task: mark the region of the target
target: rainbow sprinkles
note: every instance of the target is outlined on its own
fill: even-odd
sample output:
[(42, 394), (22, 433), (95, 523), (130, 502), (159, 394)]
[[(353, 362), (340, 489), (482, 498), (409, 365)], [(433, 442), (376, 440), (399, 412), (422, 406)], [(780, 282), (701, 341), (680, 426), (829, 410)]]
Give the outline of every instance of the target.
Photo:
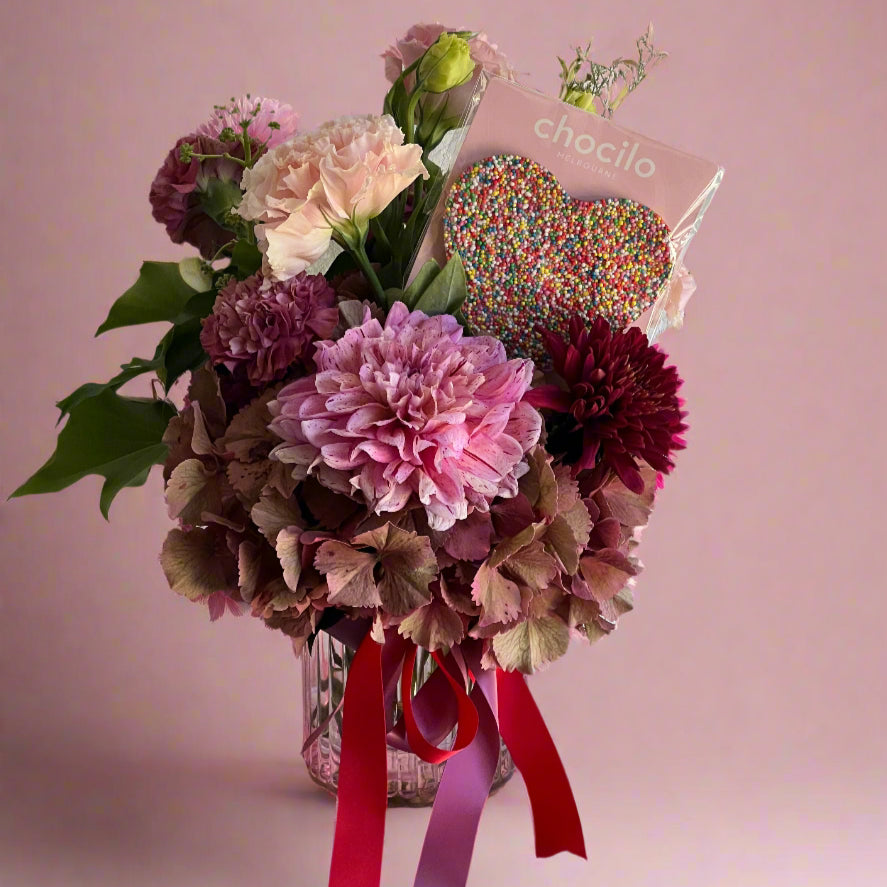
[(654, 301), (673, 270), (668, 226), (655, 211), (633, 200), (614, 198), (591, 201), (576, 200), (566, 192), (552, 173), (531, 159), (502, 153), (474, 163), (459, 177), (449, 193), (444, 221), (444, 239), (447, 259), (458, 253), (466, 270), (468, 294), (461, 310), (473, 332), (500, 338), (510, 355), (540, 360), (545, 354), (541, 330), (565, 333), (572, 317), (603, 315), (614, 328), (624, 328), (636, 320)]

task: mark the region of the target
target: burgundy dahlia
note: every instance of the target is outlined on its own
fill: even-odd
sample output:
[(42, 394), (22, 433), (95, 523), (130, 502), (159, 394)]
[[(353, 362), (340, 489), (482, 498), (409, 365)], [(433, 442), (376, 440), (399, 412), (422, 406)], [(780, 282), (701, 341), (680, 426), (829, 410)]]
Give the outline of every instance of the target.
[(551, 410), (554, 414), (547, 423), (549, 451), (561, 456), (577, 472), (600, 465), (611, 468), (629, 489), (639, 494), (645, 489), (637, 460), (642, 460), (658, 472), (668, 473), (674, 466), (670, 453), (686, 446), (681, 434), (687, 429), (678, 390), (682, 382), (674, 366), (664, 366), (667, 355), (656, 346), (651, 346), (646, 336), (636, 327), (614, 332), (604, 318), (598, 316), (587, 329), (578, 316), (570, 322), (568, 342), (548, 330), (542, 334), (553, 361), (553, 369), (566, 385), (543, 385), (528, 392), (524, 399), (538, 408)]
[(243, 281), (233, 281), (220, 290), (211, 313), (204, 322), (200, 338), (204, 349), (214, 364), (223, 364), (233, 373), (245, 371), (251, 384), (257, 386), (282, 378), (295, 361), (308, 362), (313, 355), (311, 346), (314, 341), (328, 337), (335, 328), (339, 318), (335, 293), (322, 275), (309, 275), (303, 272), (285, 281), (263, 286), (263, 277), (255, 275)]

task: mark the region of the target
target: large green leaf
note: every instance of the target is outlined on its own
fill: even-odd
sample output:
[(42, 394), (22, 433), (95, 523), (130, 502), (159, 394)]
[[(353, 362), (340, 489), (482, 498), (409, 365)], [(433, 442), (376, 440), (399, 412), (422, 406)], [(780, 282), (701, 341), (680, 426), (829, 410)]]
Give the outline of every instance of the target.
[[(121, 366), (121, 372), (105, 383), (98, 383), (92, 382), (81, 385), (76, 390), (56, 404), (60, 411), (59, 422), (79, 404), (85, 400), (99, 395), (107, 390), (115, 391), (131, 379), (148, 372), (157, 371), (162, 365), (162, 361), (156, 357), (151, 360), (140, 358), (134, 358), (128, 363)], [(163, 343), (158, 348), (159, 352)]]
[[(459, 254), (455, 253), (440, 272), (425, 288), (415, 303), (414, 308), (422, 311), (429, 315), (437, 315), (446, 313), (455, 314), (460, 308), (466, 297), (466, 278), (464, 268)], [(420, 273), (424, 272), (424, 267)]]
[(417, 273), (410, 284), (401, 293), (402, 301), (412, 310), (425, 291), (441, 272), (439, 265), (434, 259), (429, 259)]
[(113, 303), (107, 318), (97, 330), (96, 335), (117, 328), (161, 321), (174, 322), (190, 299), (195, 295), (195, 289), (186, 282), (182, 275), (178, 263), (147, 261), (142, 264), (138, 281)]
[(201, 365), (208, 359), (199, 338), (202, 326), (201, 320), (196, 317), (174, 325), (161, 344), (165, 344), (161, 370), (158, 373), (167, 392), (175, 381), (185, 372)]
[(12, 493), (11, 497), (60, 491), (88, 475), (95, 474), (105, 478), (100, 504), (103, 515), (107, 518), (111, 502), (119, 490), (126, 486), (137, 486), (144, 483), (152, 466), (165, 460), (168, 448), (161, 439), (170, 420), (177, 412), (169, 402), (138, 398), (126, 398), (109, 389), (95, 396), (84, 399), (71, 408), (69, 419), (59, 435), (56, 450), (47, 462), (28, 480)]
[(233, 248), (231, 258), (231, 270), (236, 271), (239, 278), (245, 278), (259, 271), (262, 265), (262, 254), (257, 246), (244, 240), (238, 240)]
[(176, 380), (187, 370), (196, 368), (207, 359), (199, 339), (203, 317), (210, 313), (215, 297), (213, 292), (193, 294), (172, 326), (157, 346), (152, 359), (136, 358), (121, 366), (121, 371), (105, 383), (90, 382), (80, 386), (72, 393), (57, 403), (61, 413), (59, 421), (81, 402), (109, 390), (116, 391), (127, 382), (145, 373), (155, 372), (168, 392)]
[(173, 320), (174, 324), (182, 324), (195, 318), (201, 320), (207, 317), (211, 312), (218, 294), (213, 290), (193, 294), (187, 301), (183, 307), (181, 313)]

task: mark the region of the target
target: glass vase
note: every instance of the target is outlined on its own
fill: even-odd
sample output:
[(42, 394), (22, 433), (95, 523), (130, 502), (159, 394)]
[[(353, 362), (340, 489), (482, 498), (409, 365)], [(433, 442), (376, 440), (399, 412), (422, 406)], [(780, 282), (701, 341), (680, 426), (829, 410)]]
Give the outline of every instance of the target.
[[(333, 795), (337, 791), (341, 750), (342, 702), (349, 667), (355, 652), (322, 631), (317, 637), (311, 651), (302, 654), (303, 686), (303, 735), (306, 742), (316, 731), (315, 739), (302, 751), (311, 779)], [(446, 764), (429, 764), (412, 753), (387, 745), (388, 774), (388, 806), (427, 806), (433, 803)], [(491, 791), (495, 792), (513, 775), (514, 765), (510, 755), (500, 739), (500, 751)], [(419, 648), (414, 671), (413, 694), (417, 691), (437, 666), (428, 651)], [(400, 715), (400, 686), (398, 681), (395, 719)], [(442, 746), (453, 745), (455, 730)]]

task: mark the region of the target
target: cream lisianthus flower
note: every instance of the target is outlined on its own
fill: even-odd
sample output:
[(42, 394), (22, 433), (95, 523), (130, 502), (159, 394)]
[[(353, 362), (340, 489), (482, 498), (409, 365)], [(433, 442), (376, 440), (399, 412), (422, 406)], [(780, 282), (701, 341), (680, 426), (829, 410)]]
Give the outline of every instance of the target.
[(242, 182), (244, 197), (238, 211), (243, 218), (258, 223), (256, 231), (265, 259), (268, 274), (278, 280), (285, 280), (306, 269), (324, 253), (332, 237), (363, 238), (369, 220), (379, 215), (385, 207), (420, 175), (427, 179), (429, 174), (421, 160), (422, 147), (404, 143), (404, 135), (390, 116), (363, 115), (340, 118), (280, 145), (261, 157), (252, 169), (245, 170)]

